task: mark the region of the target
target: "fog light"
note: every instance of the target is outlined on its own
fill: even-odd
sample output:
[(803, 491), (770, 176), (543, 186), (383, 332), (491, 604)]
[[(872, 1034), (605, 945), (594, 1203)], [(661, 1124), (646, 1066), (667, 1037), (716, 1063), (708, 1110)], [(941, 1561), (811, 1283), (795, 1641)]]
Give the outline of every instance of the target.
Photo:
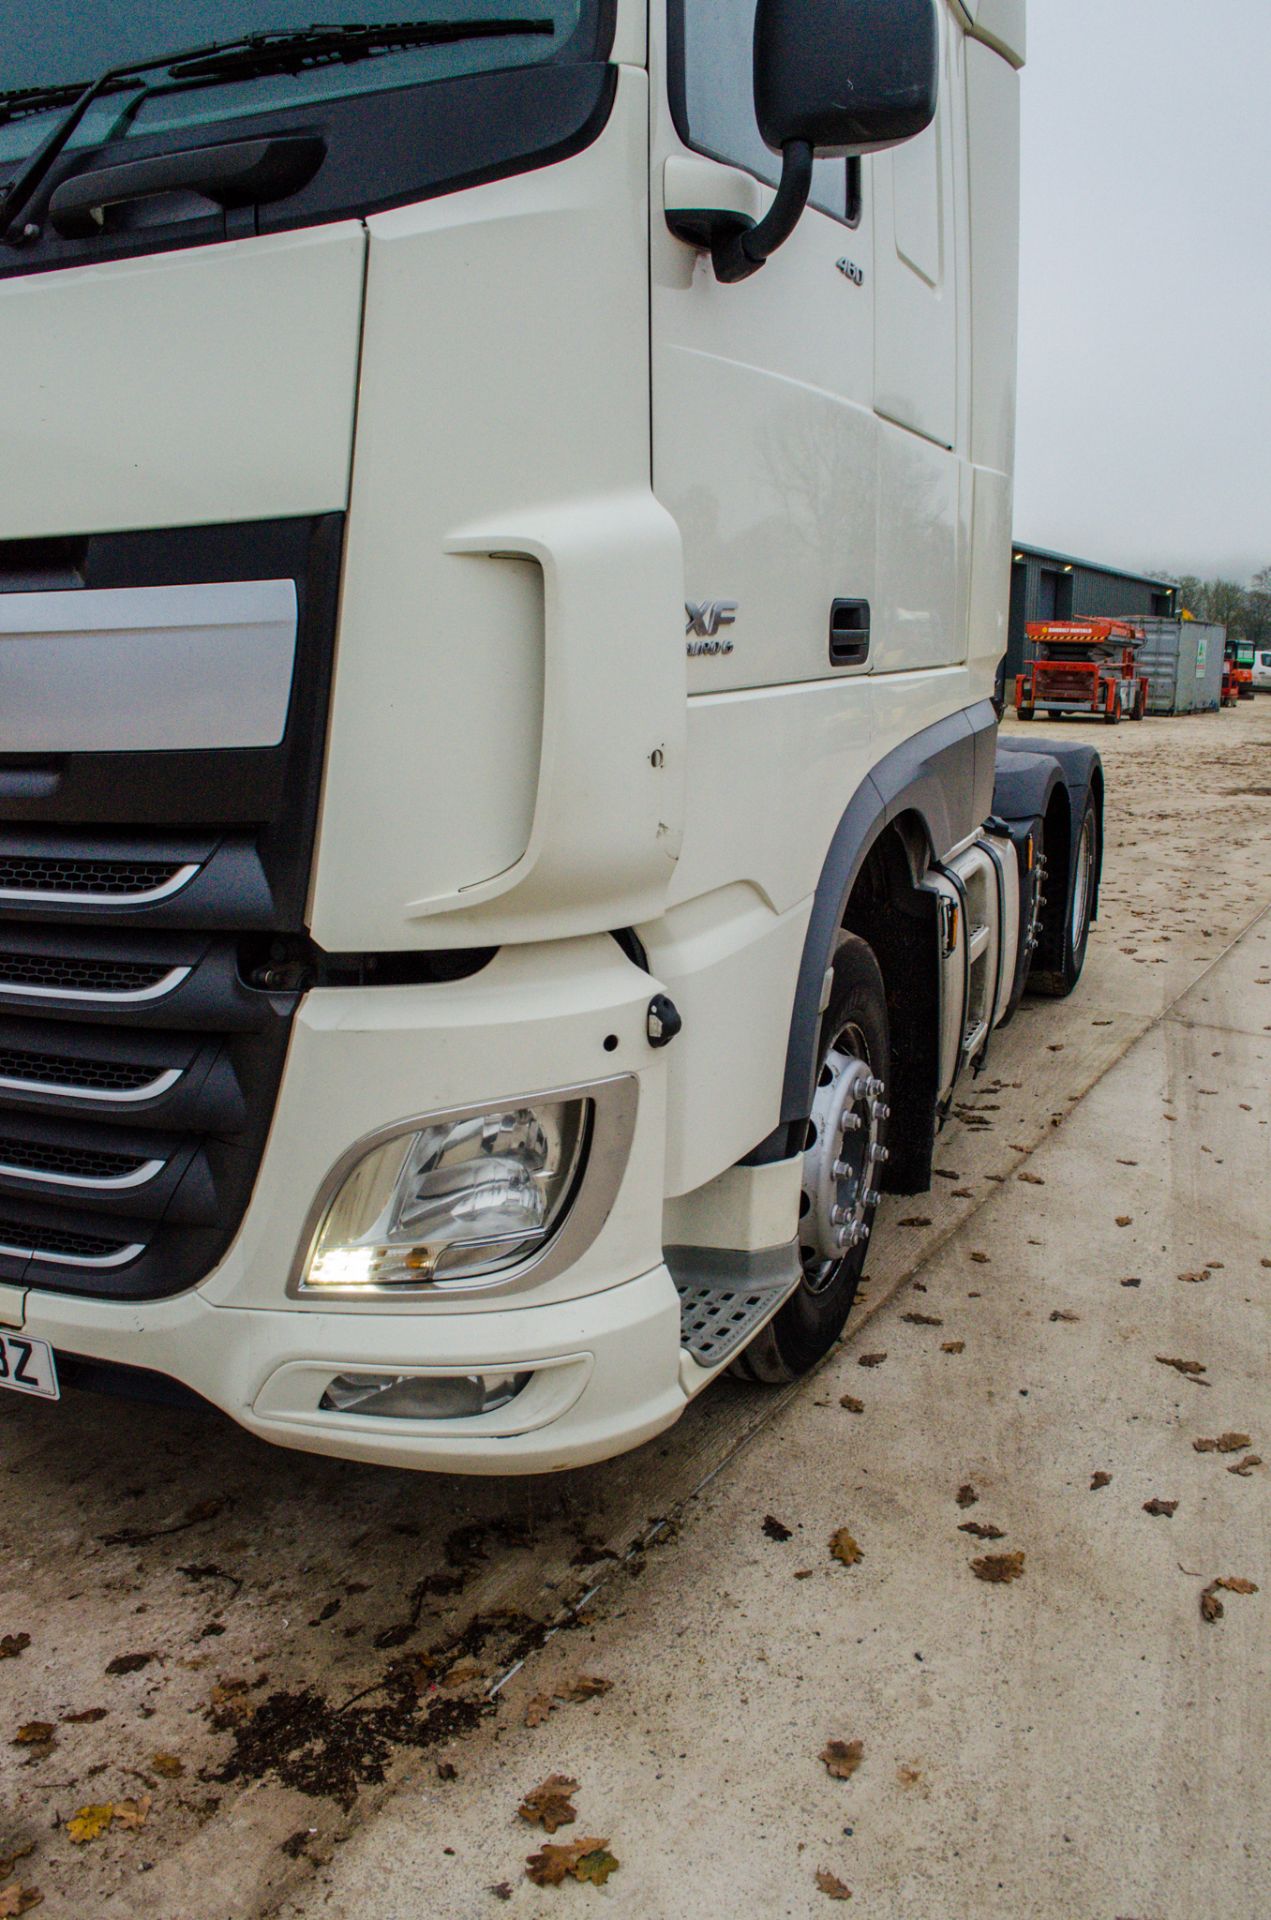
[(320, 1409), (377, 1417), (442, 1420), (472, 1417), (505, 1406), (521, 1392), (531, 1377), (530, 1372), (437, 1376), (358, 1372), (342, 1374), (331, 1379), (319, 1403)]
[(367, 1153), (348, 1174), (326, 1213), (307, 1263), (302, 1288), (313, 1291), (376, 1291), (417, 1288), (428, 1283), (494, 1274), (524, 1262), (545, 1245), (569, 1207), (583, 1155), (590, 1107), (588, 1100), (562, 1100), (519, 1106), (436, 1123), (396, 1136)]

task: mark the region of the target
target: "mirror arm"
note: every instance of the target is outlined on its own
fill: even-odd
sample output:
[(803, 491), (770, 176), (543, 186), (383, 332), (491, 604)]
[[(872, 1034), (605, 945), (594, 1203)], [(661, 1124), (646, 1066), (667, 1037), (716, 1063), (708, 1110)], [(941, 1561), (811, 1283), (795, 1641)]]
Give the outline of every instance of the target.
[(782, 148), (782, 169), (775, 197), (763, 219), (753, 226), (721, 236), (712, 243), (712, 261), (716, 278), (723, 283), (735, 283), (755, 273), (773, 252), (788, 239), (807, 205), (811, 189), (814, 154), (811, 143), (795, 139)]

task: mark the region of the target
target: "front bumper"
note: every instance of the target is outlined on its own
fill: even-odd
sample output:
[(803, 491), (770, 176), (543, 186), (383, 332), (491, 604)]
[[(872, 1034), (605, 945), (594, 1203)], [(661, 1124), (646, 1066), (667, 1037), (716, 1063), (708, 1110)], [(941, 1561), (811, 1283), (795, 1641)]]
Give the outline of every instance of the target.
[[(213, 1307), (198, 1290), (174, 1300), (129, 1307), (47, 1294), (27, 1296), (24, 1331), (68, 1352), (158, 1371), (190, 1387), (254, 1434), (286, 1447), (391, 1466), (491, 1475), (555, 1471), (600, 1460), (639, 1444), (675, 1422), (687, 1401), (680, 1379), (680, 1306), (670, 1275), (662, 1266), (595, 1295), (547, 1306), (518, 1305), (496, 1314), (395, 1312), (371, 1314), (285, 1309), (272, 1311)], [(438, 1421), (374, 1417), (318, 1410), (322, 1389), (334, 1373), (380, 1370), (395, 1372), (527, 1371), (531, 1383), (506, 1406), (474, 1418)]]
[[(390, 1464), (490, 1473), (539, 1471), (586, 1463), (636, 1444), (674, 1421), (682, 1407), (679, 1301), (661, 1255), (666, 1096), (665, 1054), (648, 1046), (645, 1008), (656, 985), (605, 936), (503, 949), (477, 974), (447, 983), (313, 991), (297, 1011), (270, 1135), (242, 1225), (225, 1257), (198, 1286), (166, 1298), (126, 1301), (31, 1288), (21, 1299), (24, 1330), (67, 1354), (149, 1369), (180, 1381), (255, 1433), (284, 1445)], [(420, 1296), (312, 1300), (288, 1293), (316, 1194), (350, 1147), (387, 1124), (432, 1111), (595, 1083), (613, 1075), (628, 1076), (637, 1093), (629, 1148), (605, 1208), (577, 1258), (549, 1271)], [(532, 1372), (532, 1382), (506, 1406), (463, 1421), (389, 1418), (318, 1410), (322, 1389), (339, 1372)]]

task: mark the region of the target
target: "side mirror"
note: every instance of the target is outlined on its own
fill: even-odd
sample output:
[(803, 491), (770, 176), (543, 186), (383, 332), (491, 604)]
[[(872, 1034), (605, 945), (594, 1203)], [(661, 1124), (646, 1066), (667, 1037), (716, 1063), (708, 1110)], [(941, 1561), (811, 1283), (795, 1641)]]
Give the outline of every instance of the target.
[(723, 237), (712, 249), (716, 277), (729, 282), (749, 277), (790, 234), (807, 204), (814, 158), (865, 154), (896, 145), (924, 131), (935, 115), (938, 88), (939, 42), (935, 0), (758, 0), (754, 36), (754, 84), (757, 121), (765, 144), (782, 154), (782, 172), (775, 200), (763, 220), (748, 230)]

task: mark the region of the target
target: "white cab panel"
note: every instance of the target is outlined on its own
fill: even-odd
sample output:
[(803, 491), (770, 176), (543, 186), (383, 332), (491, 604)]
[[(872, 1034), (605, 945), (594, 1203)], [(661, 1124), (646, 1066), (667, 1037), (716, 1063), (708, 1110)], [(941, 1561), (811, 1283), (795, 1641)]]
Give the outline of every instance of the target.
[(361, 313), (364, 235), (361, 223), (345, 222), (305, 232), (268, 236), (0, 281), (0, 331), (9, 375), (4, 406), (4, 458), (0, 465), (0, 522), (8, 539), (286, 517), (342, 509), (347, 499)]
[(623, 68), (609, 124), (585, 152), (558, 164), (372, 217), (356, 459), (312, 921), (315, 938), (335, 949), (499, 943), (629, 924), (662, 910), (679, 848), (685, 691), (681, 553), (677, 528), (649, 490), (647, 76)]
[(1013, 465), (1017, 339), (1019, 235), (1019, 181), (1015, 160), (1019, 147), (1019, 78), (1009, 65), (986, 47), (971, 40), (966, 44), (966, 70), (969, 192), (971, 460), (1009, 475)]

